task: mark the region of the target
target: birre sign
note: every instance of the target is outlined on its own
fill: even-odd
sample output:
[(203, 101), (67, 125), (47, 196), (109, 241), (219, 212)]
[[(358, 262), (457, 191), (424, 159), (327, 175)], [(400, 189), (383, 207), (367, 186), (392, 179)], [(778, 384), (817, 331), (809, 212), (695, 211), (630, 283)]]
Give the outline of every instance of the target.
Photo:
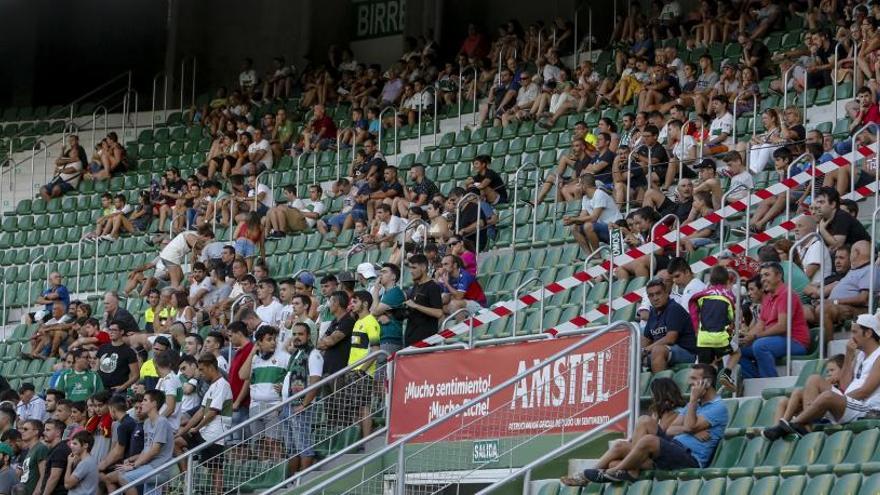
[(383, 37), (400, 34), (404, 31), (406, 18), (406, 0), (352, 0), (355, 18), (355, 33), (354, 40)]

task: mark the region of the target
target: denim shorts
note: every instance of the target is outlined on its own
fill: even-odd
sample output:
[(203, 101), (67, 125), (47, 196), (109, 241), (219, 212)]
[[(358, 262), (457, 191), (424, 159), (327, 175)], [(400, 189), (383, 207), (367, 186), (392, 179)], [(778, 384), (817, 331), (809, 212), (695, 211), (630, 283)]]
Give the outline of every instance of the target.
[(669, 360), (669, 364), (691, 364), (696, 362), (696, 354), (693, 353), (676, 344), (671, 345), (673, 346), (668, 346), (670, 353)]
[(244, 238), (240, 238), (235, 241), (234, 246), (236, 253), (241, 256), (247, 258), (255, 256), (257, 249), (255, 244), (251, 240)]
[(312, 430), (314, 419), (314, 415), (315, 405), (313, 404), (294, 415), (292, 406), (285, 407), (285, 415), (288, 419), (284, 421), (285, 427), (285, 437), (288, 455), (293, 457), (297, 456), (302, 457), (315, 457), (314, 444), (314, 439)]
[[(603, 242), (608, 243), (610, 239), (610, 233), (608, 224), (600, 221), (592, 222), (593, 231), (597, 236), (599, 240)], [(581, 226), (582, 230), (584, 229), (584, 226)]]

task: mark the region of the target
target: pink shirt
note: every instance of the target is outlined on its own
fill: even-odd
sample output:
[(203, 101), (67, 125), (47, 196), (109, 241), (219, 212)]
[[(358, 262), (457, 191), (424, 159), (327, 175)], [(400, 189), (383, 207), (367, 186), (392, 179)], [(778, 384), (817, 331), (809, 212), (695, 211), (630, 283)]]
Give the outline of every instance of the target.
[(788, 315), (792, 323), (792, 340), (800, 343), (807, 350), (810, 344), (810, 339), (809, 330), (804, 315), (803, 307), (799, 298), (789, 295), (787, 286), (781, 283), (774, 293), (767, 294), (762, 301), (760, 313), (760, 318), (766, 328), (776, 325), (779, 319), (779, 314), (784, 314), (788, 312), (788, 304), (787, 295), (792, 298), (792, 315)]
[(464, 269), (476, 277), (477, 271), (477, 262), (475, 253), (468, 251), (464, 251), (460, 257), (464, 265)]

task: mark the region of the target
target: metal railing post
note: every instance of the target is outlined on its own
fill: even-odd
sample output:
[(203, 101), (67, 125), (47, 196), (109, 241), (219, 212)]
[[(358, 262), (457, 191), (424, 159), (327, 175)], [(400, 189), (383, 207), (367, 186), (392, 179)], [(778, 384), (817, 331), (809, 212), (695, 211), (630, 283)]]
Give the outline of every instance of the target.
[[(805, 159), (809, 163), (811, 168), (815, 170), (816, 162), (815, 157), (809, 153), (803, 153), (791, 162), (786, 169), (786, 180), (792, 177), (791, 171), (793, 166)], [(786, 188), (786, 207), (785, 214), (786, 221), (790, 221), (790, 204), (791, 188)], [(815, 192), (815, 173), (811, 173), (810, 186), (811, 189), (810, 194), (812, 199), (814, 200)]]
[[(583, 271), (587, 270), (590, 261), (601, 252), (607, 250), (609, 257), (609, 271), (608, 275), (609, 293), (609, 317), (610, 319), (611, 310), (612, 294), (614, 263), (614, 254), (609, 244), (600, 245), (600, 246), (586, 257), (583, 263)], [(587, 288), (585, 287), (582, 293), (582, 298), (581, 313), (583, 314), (587, 313)]]
[(875, 287), (876, 253), (875, 255), (876, 247), (875, 243), (877, 216), (880, 211), (880, 206), (876, 206), (872, 213), (871, 220), (871, 229), (870, 236), (871, 240), (870, 259), (870, 274), (869, 291), (868, 314), (874, 314), (875, 298)]
[[(636, 152), (638, 148), (634, 147), (635, 148), (629, 152), (627, 159), (627, 177), (626, 202), (626, 215), (629, 214), (631, 209), (630, 204), (631, 187), (632, 171), (632, 157)], [(650, 184), (652, 178), (648, 177), (648, 183)], [(559, 194), (559, 191), (556, 193)]]
[(789, 104), (787, 97), (788, 91), (788, 79), (789, 75), (794, 68), (799, 66), (796, 64), (792, 64), (788, 69), (783, 72), (783, 102), (782, 109), (786, 108)]
[[(647, 242), (654, 242), (656, 230), (658, 226), (663, 225), (670, 219), (674, 222), (676, 231), (680, 230), (681, 224), (681, 219), (674, 214), (671, 213), (664, 216), (660, 219), (651, 227), (650, 234), (650, 238)], [(649, 280), (653, 278), (655, 274), (654, 272), (655, 268), (654, 264), (655, 260), (653, 255), (649, 255)], [(676, 242), (676, 257), (680, 257), (680, 242)]]
[(34, 142), (30, 161), (31, 162), (30, 187), (30, 194), (33, 194), (35, 190), (34, 187), (35, 182), (34, 178), (35, 174), (35, 162), (38, 149), (42, 150), (44, 157), (44, 184), (46, 183), (45, 176), (47, 172), (45, 169), (48, 164), (48, 146), (42, 139)]
[(513, 242), (516, 242), (517, 224), (517, 216), (519, 205), (519, 200), (520, 172), (528, 167), (532, 167), (535, 171), (535, 185), (534, 192), (535, 196), (533, 202), (534, 207), (532, 213), (532, 221), (533, 225), (532, 234), (532, 245), (536, 240), (537, 210), (538, 206), (537, 199), (538, 189), (537, 185), (540, 177), (540, 170), (534, 161), (530, 161), (520, 165), (514, 173), (513, 200), (513, 218), (512, 231), (511, 235)]
[[(532, 276), (520, 284), (514, 291), (513, 301), (519, 300), (519, 294), (522, 289), (537, 281), (542, 288), (544, 284), (538, 276)], [(512, 337), (517, 337), (517, 328), (519, 311), (514, 311), (512, 315), (513, 319)], [(539, 311), (541, 315), (540, 320), (540, 328), (543, 329), (544, 315), (544, 309), (545, 299), (540, 299), (540, 307)]]
[[(837, 42), (834, 48), (834, 65), (832, 70), (833, 90), (833, 97), (834, 125), (837, 122), (839, 113), (838, 110), (838, 83), (839, 56), (838, 49), (844, 45), (840, 42)], [(857, 62), (854, 60), (854, 73), (857, 68)]]
[[(479, 259), (480, 245), (480, 232), (484, 223), (481, 220), (482, 215), (481, 196), (474, 193), (467, 193), (459, 199), (456, 205), (456, 235), (460, 235), (460, 228), (461, 206), (464, 201), (471, 198), (476, 199), (477, 216), (476, 217), (475, 248), (475, 259)], [(478, 267), (477, 269), (477, 274), (478, 276)]]
[(28, 305), (30, 305), (32, 290), (32, 281), (33, 265), (38, 262), (42, 260), (44, 256), (44, 252), (28, 262), (28, 277), (27, 282), (28, 292)]
[[(353, 253), (358, 249), (361, 247), (356, 245), (351, 247), (346, 251), (346, 255), (344, 261), (344, 267), (346, 271), (349, 271), (349, 261), (351, 257), (352, 253)], [(402, 275), (401, 273), (401, 278), (403, 278)]]
[[(812, 239), (824, 243), (822, 237), (816, 232), (810, 232), (809, 234), (794, 242), (789, 250), (787, 281), (787, 293), (786, 344), (786, 374), (790, 376), (792, 371), (791, 352), (792, 322), (792, 301), (795, 295), (792, 289), (793, 279), (793, 255), (796, 248), (803, 244), (808, 240)], [(820, 256), (820, 273), (823, 275), (820, 278), (820, 319), (819, 355), (819, 359), (823, 359), (824, 353), (824, 285), (825, 255)]]
[[(728, 197), (734, 192), (745, 189), (751, 194), (752, 188), (740, 183), (731, 188), (722, 195), (720, 207), (722, 210), (727, 204)], [(726, 223), (726, 219), (723, 215), (720, 221), (718, 230), (719, 238), (719, 248), (718, 252), (719, 256), (723, 253), (725, 246), (725, 242), (724, 231)], [(748, 227), (750, 215), (750, 201), (747, 201), (746, 222), (747, 222), (746, 237), (746, 241), (750, 236)]]
[[(862, 126), (853, 133), (850, 139), (851, 143), (851, 152), (853, 153), (857, 152), (856, 141), (857, 136), (871, 127), (876, 125), (872, 123), (869, 123)], [(850, 195), (855, 191), (856, 174), (856, 170), (855, 166), (858, 159), (855, 157), (850, 165)], [(879, 141), (877, 145), (880, 145)]]
[(439, 328), (439, 332), (445, 329), (448, 322), (455, 320), (455, 317), (460, 314), (465, 314), (468, 318), (469, 329), (468, 338), (468, 348), (473, 348), (474, 344), (472, 313), (465, 308), (462, 308), (455, 311), (443, 320)]
[(106, 136), (108, 128), (107, 119), (108, 121), (108, 109), (102, 105), (97, 107), (94, 111), (92, 115), (91, 144), (91, 148), (94, 149), (96, 144), (96, 139), (97, 117), (98, 113), (102, 111), (104, 120), (104, 135)]
[(156, 90), (157, 82), (161, 76), (163, 80), (163, 105), (162, 122), (164, 123), (167, 119), (167, 109), (168, 87), (168, 75), (163, 71), (161, 71), (155, 75), (152, 82), (152, 93), (151, 116), (151, 129), (155, 129), (156, 113)]
[[(420, 154), (422, 150), (422, 114), (425, 103), (425, 93), (434, 93), (433, 87), (429, 87), (422, 90), (419, 94), (419, 103), (417, 122), (418, 122), (417, 137), (417, 149)], [(434, 97), (435, 115), (436, 113), (436, 97)], [(436, 131), (434, 134), (434, 144), (436, 147)], [(436, 124), (436, 115), (434, 124)]]

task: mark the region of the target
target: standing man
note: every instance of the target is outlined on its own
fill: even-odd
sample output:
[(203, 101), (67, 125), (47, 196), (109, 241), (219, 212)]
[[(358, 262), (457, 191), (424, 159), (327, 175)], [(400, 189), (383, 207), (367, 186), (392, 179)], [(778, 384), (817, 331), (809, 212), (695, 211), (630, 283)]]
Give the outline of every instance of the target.
[(139, 379), (139, 363), (137, 355), (123, 339), (124, 334), (119, 322), (114, 320), (109, 324), (108, 331), (111, 342), (98, 347), (97, 355), (99, 363), (98, 374), (101, 379), (104, 388), (116, 393), (124, 393)]
[(442, 289), (436, 282), (428, 277), (428, 261), (424, 255), (417, 254), (410, 257), (409, 262), (413, 285), (408, 294), (405, 304), (410, 309), (404, 342), (405, 346), (409, 346), (437, 333), (440, 320), (443, 316)]
[[(352, 366), (364, 359), (370, 354), (379, 350), (380, 332), (380, 324), (370, 312), (373, 301), (369, 292), (363, 290), (355, 291), (352, 301), (352, 312), (357, 316), (352, 335), (352, 342), (348, 365)], [(372, 417), (370, 413), (372, 398), (376, 390), (374, 383), (374, 378), (376, 367), (374, 360), (369, 360), (354, 368), (345, 375), (345, 380), (352, 396), (351, 405), (354, 409), (360, 422), (362, 438), (370, 435), (372, 428)]]
[(324, 376), (330, 375), (346, 367), (348, 363), (352, 341), (352, 334), (355, 322), (348, 310), (350, 300), (348, 295), (341, 291), (336, 291), (329, 297), (329, 309), (333, 316), (333, 319), (325, 333), (318, 341), (317, 348), (324, 352)]
[[(283, 387), (284, 401), (318, 382), (323, 374), (324, 358), (320, 351), (312, 346), (311, 327), (304, 323), (294, 323), (292, 338), (294, 352), (290, 359), (288, 371)], [(313, 464), (315, 455), (312, 432), (315, 410), (312, 406), (318, 393), (316, 388), (288, 404), (292, 411), (289, 415), (291, 423), (287, 440), (287, 453), (290, 457), (288, 464), (288, 476)]]
[(278, 425), (280, 420), (280, 410), (276, 409), (270, 413), (264, 414), (257, 420), (257, 416), (267, 411), (281, 402), (280, 386), (283, 382), (289, 363), (290, 355), (277, 346), (278, 328), (266, 325), (258, 328), (255, 334), (255, 344), (251, 346), (250, 354), (239, 371), (239, 379), (249, 381), (250, 407), (249, 416), (255, 418), (252, 424), (252, 434), (264, 439), (260, 459), (276, 459), (281, 453), (281, 430)]
[[(243, 379), (240, 372), (245, 363), (249, 359), (254, 345), (250, 340), (250, 332), (243, 321), (234, 321), (228, 327), (230, 342), (233, 348), (238, 349), (235, 353), (230, 364), (228, 376), (233, 398), (231, 413), (231, 421), (232, 427), (249, 419), (250, 399), (249, 391), (250, 385), (250, 375)], [(236, 439), (240, 440), (244, 432), (240, 430), (236, 435)], [(198, 357), (200, 363), (203, 357)], [(213, 362), (216, 363), (216, 357)]]
[(48, 473), (47, 460), (49, 452), (49, 447), (41, 441), (44, 429), (44, 424), (36, 420), (30, 420), (22, 424), (20, 428), (22, 442), (27, 450), (27, 454), (21, 466), (22, 472), (20, 480), (20, 486), (24, 488), (24, 493), (29, 494), (37, 493), (37, 487), (42, 486)]
[(43, 477), (42, 484), (35, 493), (45, 495), (62, 495), (68, 493), (64, 487), (64, 482), (63, 478), (67, 467), (68, 457), (71, 451), (66, 442), (62, 441), (62, 436), (65, 429), (65, 424), (58, 420), (52, 419), (46, 422), (44, 427), (43, 438), (45, 443), (48, 448), (48, 453), (46, 467), (46, 475)]
[(371, 293), (372, 299), (371, 314), (377, 318), (381, 328), (380, 343), (380, 349), (392, 355), (403, 347), (403, 327), (399, 314), (404, 305), (406, 297), (399, 285), (400, 270), (397, 265), (390, 263), (382, 264), (379, 274), (378, 282), (372, 286)]
[(56, 387), (65, 393), (66, 398), (73, 402), (85, 401), (95, 393), (104, 389), (103, 383), (99, 375), (94, 371), (89, 368), (89, 358), (88, 351), (80, 348), (70, 352), (74, 360), (72, 369), (68, 370), (59, 377)]

